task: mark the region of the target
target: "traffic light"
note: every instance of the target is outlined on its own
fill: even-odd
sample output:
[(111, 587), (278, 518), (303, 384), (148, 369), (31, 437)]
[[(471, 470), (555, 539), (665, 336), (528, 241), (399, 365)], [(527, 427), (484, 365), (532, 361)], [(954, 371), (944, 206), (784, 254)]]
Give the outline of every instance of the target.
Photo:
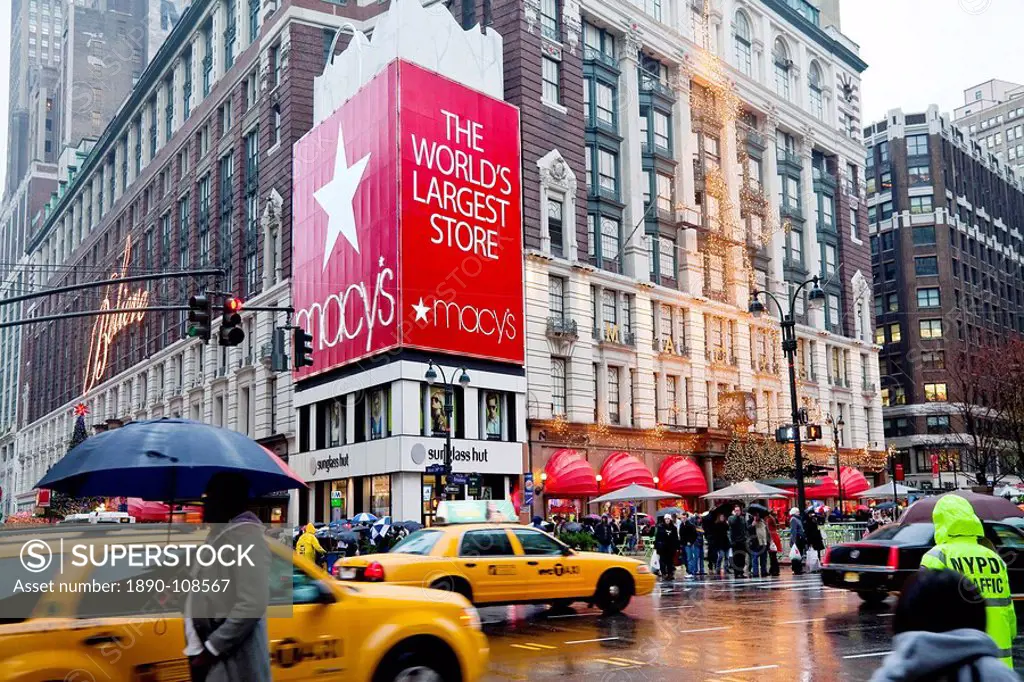
[(313, 337), (300, 327), (293, 327), (293, 348), (294, 368), (298, 369), (305, 366), (313, 366), (313, 361), (312, 355), (313, 351), (312, 346)]
[(199, 338), (204, 342), (209, 341), (211, 334), (211, 329), (212, 307), (211, 302), (204, 294), (197, 294), (189, 298), (188, 328), (187, 333), (188, 337)]
[(815, 424), (808, 424), (807, 427), (807, 435), (806, 440), (811, 441), (821, 440), (822, 436), (822, 426)]
[(240, 314), (243, 304), (240, 298), (230, 297), (224, 301), (222, 320), (219, 335), (219, 342), (221, 346), (237, 346), (241, 344), (245, 337), (244, 331), (240, 326), (242, 321)]

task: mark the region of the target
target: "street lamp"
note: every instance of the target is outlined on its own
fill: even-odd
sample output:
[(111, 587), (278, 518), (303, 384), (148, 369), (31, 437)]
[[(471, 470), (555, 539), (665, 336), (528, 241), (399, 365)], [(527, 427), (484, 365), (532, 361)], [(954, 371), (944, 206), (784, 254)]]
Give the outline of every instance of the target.
[[(443, 410), (446, 418), (445, 441), (443, 472), (435, 474), (435, 485), (438, 492), (436, 496), (438, 500), (445, 500), (446, 493), (441, 481), (442, 474), (447, 482), (452, 476), (452, 452), (451, 435), (452, 429), (454, 383), (449, 381), (442, 367), (436, 366), (430, 360), (424, 377), (427, 383), (432, 386), (437, 382), (439, 372), (444, 393), (444, 405)], [(455, 371), (459, 373), (458, 384), (465, 389), (470, 383), (470, 378), (465, 368), (462, 367)], [(454, 380), (455, 373), (451, 376)]]
[(841, 464), (839, 446), (840, 448), (840, 432), (846, 424), (841, 414), (837, 421), (832, 414), (828, 414), (826, 418), (827, 423), (832, 427), (836, 461), (838, 500), (838, 506), (841, 517), (843, 513), (843, 493), (841, 477)]
[(800, 433), (800, 424), (801, 420), (798, 406), (795, 361), (797, 347), (795, 309), (797, 297), (807, 285), (811, 285), (807, 298), (808, 308), (819, 309), (823, 306), (826, 296), (819, 283), (819, 278), (816, 276), (799, 284), (788, 298), (788, 314), (779, 301), (771, 292), (754, 289), (751, 294), (748, 310), (754, 317), (759, 317), (766, 309), (766, 305), (758, 298), (762, 294), (774, 303), (779, 312), (782, 335), (782, 348), (788, 362), (792, 421), (794, 428), (794, 456), (796, 468), (798, 507), (803, 514), (806, 504), (803, 462)]

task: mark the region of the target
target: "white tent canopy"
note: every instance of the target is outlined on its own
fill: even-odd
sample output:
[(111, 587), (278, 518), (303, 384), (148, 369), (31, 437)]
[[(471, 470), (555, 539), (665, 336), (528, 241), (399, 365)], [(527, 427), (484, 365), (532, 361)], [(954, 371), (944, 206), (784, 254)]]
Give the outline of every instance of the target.
[(749, 500), (761, 498), (780, 499), (790, 498), (790, 494), (785, 490), (749, 480), (745, 480), (719, 490), (711, 492), (702, 496), (703, 499), (716, 500)]
[(895, 496), (899, 498), (906, 498), (909, 493), (915, 493), (919, 492), (917, 489), (911, 488), (898, 483), (894, 486), (891, 483), (878, 486), (856, 494), (856, 497), (863, 499), (893, 499), (895, 487)]
[(612, 492), (591, 500), (590, 504), (598, 504), (607, 502), (636, 501), (666, 499), (678, 497), (677, 495), (639, 485), (634, 483), (627, 486), (619, 490)]

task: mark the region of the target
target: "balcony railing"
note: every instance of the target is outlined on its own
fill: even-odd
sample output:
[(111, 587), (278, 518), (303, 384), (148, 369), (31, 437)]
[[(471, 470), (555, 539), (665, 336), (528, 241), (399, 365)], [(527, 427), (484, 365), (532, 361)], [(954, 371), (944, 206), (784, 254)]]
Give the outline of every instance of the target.
[(654, 92), (668, 99), (675, 100), (675, 94), (669, 86), (662, 82), (658, 76), (652, 73), (640, 69), (639, 76), (639, 88), (641, 92)]
[(553, 316), (548, 318), (546, 332), (548, 337), (553, 338), (561, 338), (574, 339), (578, 338), (578, 324), (576, 320), (565, 317)]
[(782, 218), (795, 218), (802, 219), (803, 217), (802, 211), (799, 205), (794, 203), (787, 203), (789, 202), (780, 204), (780, 214)]
[(662, 337), (653, 339), (653, 349), (659, 353), (668, 355), (689, 356), (689, 349), (686, 345), (684, 340), (673, 337)]
[(710, 363), (717, 365), (730, 365), (734, 366), (738, 365), (738, 358), (733, 354), (724, 348), (706, 348), (706, 360)]
[(801, 158), (796, 152), (781, 148), (777, 148), (777, 161), (780, 163), (788, 163), (798, 167), (802, 166)]
[(593, 331), (594, 339), (599, 343), (609, 343), (625, 346), (636, 347), (636, 342), (635, 332), (628, 330), (622, 330), (616, 325), (609, 324), (602, 328), (595, 328)]
[(862, 381), (862, 388), (863, 392), (868, 393), (876, 393), (876, 385), (872, 382), (866, 381)]
[(583, 61), (596, 62), (617, 70), (619, 67), (617, 60), (612, 56), (594, 47), (585, 46), (583, 49)]

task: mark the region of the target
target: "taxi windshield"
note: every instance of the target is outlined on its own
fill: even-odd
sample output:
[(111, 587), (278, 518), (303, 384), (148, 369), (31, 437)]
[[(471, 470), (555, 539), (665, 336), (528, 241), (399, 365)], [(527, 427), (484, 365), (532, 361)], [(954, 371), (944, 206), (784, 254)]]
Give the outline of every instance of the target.
[(418, 555), (424, 555), (428, 554), (437, 542), (441, 535), (441, 531), (422, 529), (414, 532), (400, 541), (390, 549), (390, 553), (402, 553)]

